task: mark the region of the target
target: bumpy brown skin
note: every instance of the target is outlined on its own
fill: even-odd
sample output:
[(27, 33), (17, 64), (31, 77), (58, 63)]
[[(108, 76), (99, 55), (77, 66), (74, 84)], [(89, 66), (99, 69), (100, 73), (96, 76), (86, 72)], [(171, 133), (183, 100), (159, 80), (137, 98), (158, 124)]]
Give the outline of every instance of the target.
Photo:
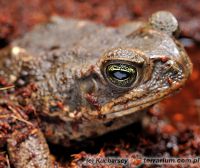
[[(44, 152), (44, 160), (48, 162), (49, 155), (47, 146), (39, 127), (47, 140), (53, 143), (59, 143), (65, 146), (69, 146), (73, 140), (79, 141), (92, 136), (101, 135), (132, 123), (143, 115), (143, 110), (175, 92), (181, 88), (184, 84), (192, 70), (192, 65), (189, 58), (181, 45), (172, 35), (177, 25), (175, 20), (173, 25), (168, 25), (169, 28), (164, 29), (159, 27), (156, 23), (160, 23), (157, 17), (153, 16), (153, 22), (150, 18), (149, 24), (137, 23), (133, 23), (117, 28), (110, 28), (87, 21), (81, 21), (70, 19), (66, 20), (59, 18), (53, 18), (50, 23), (36, 27), (33, 31), (27, 34), (22, 38), (14, 41), (11, 47), (1, 51), (0, 71), (0, 75), (15, 83), (16, 87), (22, 87), (32, 83), (37, 84), (37, 91), (34, 92), (29, 100), (17, 99), (17, 102), (24, 105), (30, 102), (34, 104), (36, 108), (36, 113), (39, 118), (40, 125), (32, 139), (29, 134), (20, 148), (20, 152), (29, 154), (32, 149), (29, 144), (34, 144), (38, 147), (34, 153), (38, 153), (37, 159), (30, 162), (36, 163), (41, 160), (40, 156)], [(106, 66), (117, 62), (122, 64), (127, 63), (132, 65), (136, 68), (137, 72), (136, 80), (128, 87), (120, 87), (113, 85), (106, 73)], [(16, 156), (15, 148), (12, 148), (12, 140), (7, 140), (10, 160), (14, 162), (15, 167), (26, 167), (23, 161), (15, 158)], [(161, 14), (162, 18), (172, 17), (165, 12)], [(161, 24), (165, 24), (171, 23), (170, 18)], [(15, 133), (12, 133), (11, 138), (15, 140)], [(15, 159), (19, 162), (15, 164)], [(19, 155), (24, 158), (23, 154)]]

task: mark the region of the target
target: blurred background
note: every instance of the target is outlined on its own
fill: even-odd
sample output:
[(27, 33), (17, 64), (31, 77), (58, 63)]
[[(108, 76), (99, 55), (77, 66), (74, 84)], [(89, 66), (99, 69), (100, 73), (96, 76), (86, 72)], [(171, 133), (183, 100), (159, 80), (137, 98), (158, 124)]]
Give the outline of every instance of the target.
[[(166, 152), (173, 156), (190, 155), (200, 155), (200, 133), (199, 129), (200, 119), (200, 0), (145, 0), (141, 1), (135, 0), (47, 0), (0, 0), (0, 47), (2, 48), (6, 46), (16, 38), (21, 36), (33, 28), (33, 26), (39, 23), (46, 22), (53, 15), (58, 15), (66, 18), (70, 17), (90, 20), (110, 26), (117, 26), (132, 21), (138, 20), (145, 21), (154, 11), (161, 10), (167, 10), (172, 12), (177, 18), (180, 24), (181, 34), (179, 38), (184, 45), (193, 63), (194, 67), (192, 75), (186, 85), (181, 92), (153, 107), (149, 112), (151, 118), (151, 122), (147, 129), (144, 130), (141, 128), (135, 132), (134, 131), (138, 126), (133, 125), (120, 132), (114, 134), (118, 140), (113, 143), (108, 136), (98, 139), (96, 149), (93, 153), (97, 153), (104, 149), (104, 153), (113, 151), (121, 155), (121, 151), (129, 153), (138, 151), (143, 154), (153, 154), (154, 152), (162, 154)], [(76, 152), (72, 150), (70, 155)], [(110, 144), (112, 142), (112, 148)], [(84, 151), (88, 149), (84, 148)]]

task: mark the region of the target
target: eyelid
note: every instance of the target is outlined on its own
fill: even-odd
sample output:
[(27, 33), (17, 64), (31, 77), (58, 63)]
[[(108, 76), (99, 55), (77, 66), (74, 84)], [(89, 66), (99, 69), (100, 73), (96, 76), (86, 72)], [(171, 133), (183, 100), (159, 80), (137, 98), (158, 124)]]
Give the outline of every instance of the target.
[(133, 48), (114, 48), (110, 50), (109, 50), (103, 54), (103, 55), (99, 61), (99, 63), (98, 63), (100, 66), (107, 63), (107, 62), (112, 61), (124, 61), (131, 62), (139, 66), (144, 64), (146, 63), (148, 58), (146, 57), (145, 53), (137, 49)]

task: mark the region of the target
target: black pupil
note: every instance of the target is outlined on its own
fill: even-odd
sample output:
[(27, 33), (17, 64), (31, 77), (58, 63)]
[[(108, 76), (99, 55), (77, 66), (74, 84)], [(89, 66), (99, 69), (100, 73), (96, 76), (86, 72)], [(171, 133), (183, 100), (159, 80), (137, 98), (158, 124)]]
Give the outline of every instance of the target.
[(130, 73), (122, 71), (113, 71), (112, 74), (113, 77), (119, 79), (117, 80), (122, 80), (127, 79), (130, 75)]
[(110, 64), (112, 65), (108, 65), (106, 71), (107, 74), (106, 74), (110, 82), (115, 85), (122, 87), (127, 87), (131, 86), (136, 79), (137, 72), (135, 67), (131, 65), (123, 64)]

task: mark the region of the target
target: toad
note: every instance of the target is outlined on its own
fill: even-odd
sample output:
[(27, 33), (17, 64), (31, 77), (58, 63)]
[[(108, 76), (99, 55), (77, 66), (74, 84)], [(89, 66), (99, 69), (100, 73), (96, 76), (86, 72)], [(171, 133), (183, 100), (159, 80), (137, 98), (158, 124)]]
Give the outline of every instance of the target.
[(29, 114), (0, 114), (7, 117), (0, 117), (0, 122), (6, 121), (10, 128), (15, 117), (23, 126), (12, 129), (6, 137), (1, 136), (7, 146), (9, 159), (16, 168), (27, 168), (38, 167), (47, 168), (55, 166), (50, 154), (46, 141), (56, 144), (61, 144), (64, 146), (70, 146), (73, 141), (81, 141), (90, 137), (98, 136), (123, 127), (132, 123), (142, 117), (145, 113), (145, 109), (160, 101), (179, 90), (185, 83), (192, 71), (192, 64), (185, 50), (181, 44), (176, 38), (179, 28), (177, 20), (170, 12), (164, 11), (159, 11), (152, 15), (147, 23), (133, 22), (120, 26), (116, 28), (108, 27), (88, 21), (69, 19), (63, 19), (59, 17), (54, 17), (47, 23), (37, 26), (30, 32), (26, 34), (21, 38), (17, 39), (7, 48), (1, 50), (0, 57), (0, 75), (14, 84), (16, 89), (21, 89), (25, 87), (34, 88), (32, 93), (23, 97), (18, 96), (14, 99), (19, 106), (24, 106), (29, 104), (33, 104), (35, 108), (34, 114), (36, 119), (32, 120)]

